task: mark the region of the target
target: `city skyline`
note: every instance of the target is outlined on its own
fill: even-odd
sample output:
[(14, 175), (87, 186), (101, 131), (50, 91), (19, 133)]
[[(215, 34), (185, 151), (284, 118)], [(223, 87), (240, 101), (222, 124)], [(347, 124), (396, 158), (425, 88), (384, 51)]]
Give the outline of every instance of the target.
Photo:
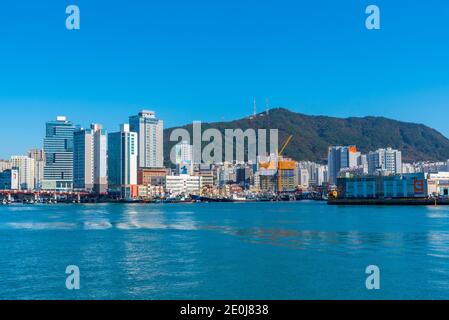
[[(257, 110), (263, 112), (267, 96), (271, 107), (286, 107), (294, 111), (314, 115), (320, 114), (341, 117), (375, 115), (411, 122), (424, 123), (449, 137), (445, 114), (449, 97), (448, 60), (449, 46), (446, 40), (445, 24), (449, 19), (449, 5), (433, 0), (423, 3), (376, 1), (381, 11), (381, 30), (367, 30), (364, 24), (368, 2), (340, 3), (322, 0), (306, 4), (286, 0), (276, 3), (248, 1), (244, 3), (231, 1), (218, 7), (201, 0), (188, 5), (179, 1), (170, 4), (137, 2), (132, 6), (111, 5), (104, 1), (89, 2), (81, 0), (76, 2), (81, 11), (81, 30), (71, 32), (65, 29), (65, 4), (51, 4), (33, 3), (8, 5), (8, 0), (0, 5), (0, 34), (3, 44), (0, 54), (0, 107), (2, 111), (2, 143), (0, 147), (0, 159), (39, 145), (39, 134), (29, 136), (27, 132), (42, 132), (41, 123), (60, 113), (87, 127), (92, 122), (102, 123), (109, 132), (136, 110), (146, 108), (157, 111), (167, 128), (199, 120), (204, 122), (239, 119), (251, 114), (253, 97), (257, 97)], [(16, 130), (17, 110), (21, 111), (20, 123), (29, 130)]]

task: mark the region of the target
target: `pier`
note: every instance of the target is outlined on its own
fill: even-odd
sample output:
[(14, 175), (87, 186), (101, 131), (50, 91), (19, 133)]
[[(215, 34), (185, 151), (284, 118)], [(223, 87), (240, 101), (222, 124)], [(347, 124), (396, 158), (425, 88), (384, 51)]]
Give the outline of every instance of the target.
[(0, 204), (21, 203), (27, 204), (40, 203), (46, 203), (50, 204), (55, 203), (82, 203), (97, 202), (100, 196), (86, 192), (66, 191), (34, 191), (12, 190), (0, 190)]

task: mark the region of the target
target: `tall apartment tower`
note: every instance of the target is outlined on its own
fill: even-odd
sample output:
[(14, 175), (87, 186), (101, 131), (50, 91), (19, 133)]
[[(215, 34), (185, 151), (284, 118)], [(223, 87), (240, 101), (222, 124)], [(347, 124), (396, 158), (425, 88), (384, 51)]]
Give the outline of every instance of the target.
[(42, 183), (44, 176), (45, 155), (43, 149), (32, 149), (28, 151), (28, 157), (34, 159), (34, 188), (39, 191), (42, 187)]
[(50, 121), (46, 123), (46, 135), (44, 139), (44, 154), (45, 158), (44, 175), (44, 179), (42, 183), (42, 189), (62, 191), (67, 190), (71, 190), (73, 186), (73, 138), (75, 127), (71, 122), (67, 120), (65, 116), (58, 116), (55, 121)]
[(362, 155), (357, 150), (356, 146), (330, 146), (328, 152), (328, 176), (330, 185), (335, 185), (339, 174), (341, 169), (350, 168), (356, 167), (359, 162), (358, 158)]
[(138, 165), (137, 161), (138, 157), (138, 141), (137, 133), (131, 132), (128, 124), (122, 124), (119, 132), (117, 132), (108, 134), (108, 178), (109, 192), (116, 194), (120, 194), (123, 198), (131, 197), (133, 186), (137, 185), (137, 169)]
[(402, 174), (402, 152), (391, 148), (386, 149), (379, 149), (373, 152), (371, 152), (367, 155), (368, 165), (368, 174), (374, 174), (378, 171), (382, 171), (388, 174)]
[(12, 156), (11, 159), (12, 168), (18, 169), (19, 188), (22, 190), (35, 190), (35, 160), (27, 156)]
[(156, 118), (156, 115), (154, 111), (143, 110), (137, 115), (129, 117), (130, 132), (136, 132), (138, 137), (138, 166), (141, 168), (160, 168), (164, 166), (163, 143), (163, 121)]
[(79, 189), (97, 193), (99, 194), (107, 192), (107, 136), (101, 125), (97, 124), (92, 124), (90, 129), (79, 129), (74, 132), (74, 159), (73, 163), (74, 189)]
[(183, 141), (175, 145), (175, 161), (178, 175), (179, 174), (193, 174), (193, 146), (191, 145), (186, 141)]

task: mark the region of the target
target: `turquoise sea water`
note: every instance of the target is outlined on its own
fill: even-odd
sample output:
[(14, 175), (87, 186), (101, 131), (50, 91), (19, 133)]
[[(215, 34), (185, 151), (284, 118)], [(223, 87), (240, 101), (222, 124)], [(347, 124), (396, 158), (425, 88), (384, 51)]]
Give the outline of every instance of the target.
[[(436, 299), (449, 298), (449, 207), (338, 207), (316, 202), (285, 202), (281, 203), (227, 203), (127, 205), (108, 204), (92, 205), (22, 205), (0, 206), (0, 299)], [(381, 290), (370, 291), (365, 288), (365, 268), (369, 265), (378, 265), (381, 273)], [(65, 288), (66, 277), (65, 270), (68, 265), (78, 265), (81, 273), (81, 290), (71, 291)]]

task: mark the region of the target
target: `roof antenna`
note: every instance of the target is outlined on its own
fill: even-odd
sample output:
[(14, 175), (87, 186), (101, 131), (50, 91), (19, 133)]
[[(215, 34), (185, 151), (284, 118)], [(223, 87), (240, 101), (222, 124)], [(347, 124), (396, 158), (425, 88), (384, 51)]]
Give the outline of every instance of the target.
[(267, 96), (266, 101), (266, 115), (269, 115), (269, 100)]
[(254, 96), (254, 102), (253, 109), (254, 107), (253, 114), (254, 112), (254, 117), (256, 117), (256, 112), (257, 114), (256, 107), (256, 99)]

